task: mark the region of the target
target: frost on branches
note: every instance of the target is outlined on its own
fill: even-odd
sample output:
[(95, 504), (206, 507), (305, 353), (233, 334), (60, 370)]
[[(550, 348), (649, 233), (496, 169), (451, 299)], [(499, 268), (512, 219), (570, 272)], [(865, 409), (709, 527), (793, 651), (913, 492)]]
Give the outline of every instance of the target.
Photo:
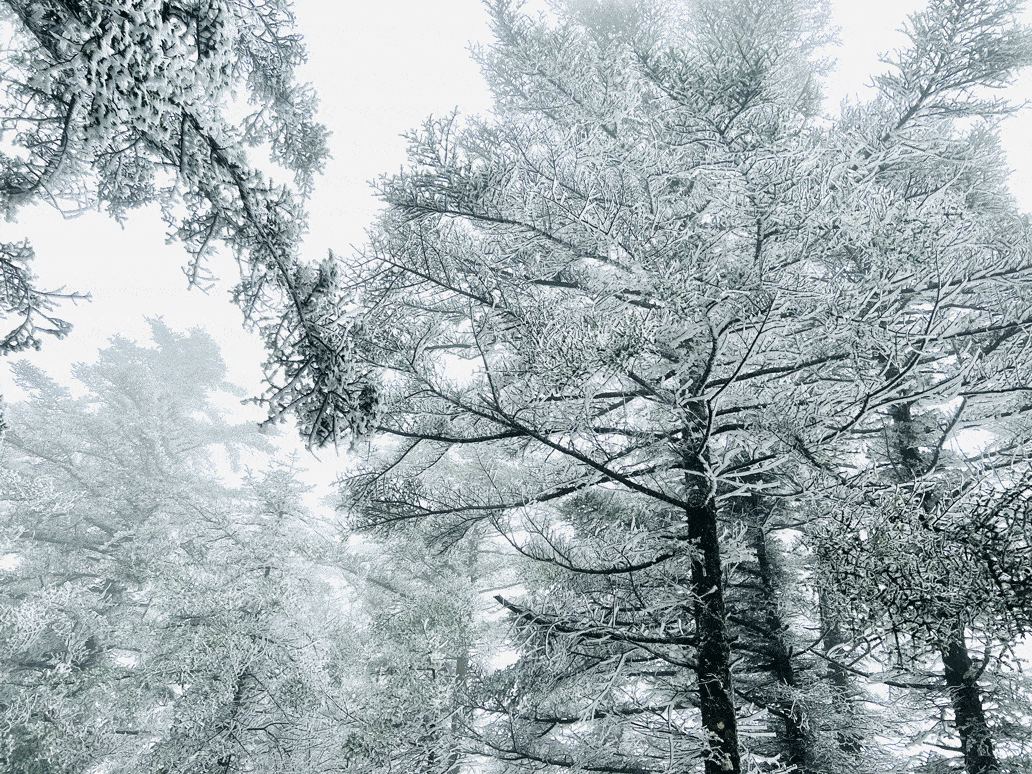
[[(116, 338), (92, 363), (74, 367), (75, 395), (29, 363), (16, 363), (15, 374), (28, 399), (9, 406), (10, 427), (0, 448), (0, 718), (0, 770), (14, 774), (102, 771), (118, 774), (133, 772), (249, 772), (307, 774), (341, 769), (339, 705), (345, 693), (331, 674), (340, 670), (328, 653), (351, 633), (338, 625), (343, 602), (316, 562), (328, 560), (301, 500), (305, 490), (291, 464), (274, 462), (276, 448), (252, 424), (227, 417), (219, 406), (239, 390), (225, 381), (226, 369), (215, 342), (199, 329), (181, 334), (153, 321), (151, 346)], [(241, 479), (231, 482), (218, 473), (228, 462)]]
[[(308, 86), (296, 82), (295, 69), (306, 56), (287, 2), (118, 0), (112, 2), (12, 1), (0, 5), (14, 42), (3, 54), (0, 119), (0, 210), (9, 218), (23, 205), (43, 200), (70, 212), (102, 206), (115, 218), (124, 220), (133, 209), (155, 202), (161, 205), (171, 238), (191, 253), (187, 273), (192, 284), (204, 285), (210, 278), (205, 261), (219, 243), (234, 251), (243, 274), (235, 296), (250, 323), (258, 327), (268, 347), (269, 412), (277, 418), (300, 405), (333, 406), (335, 415), (349, 404), (338, 385), (350, 379), (334, 361), (347, 337), (347, 326), (336, 319), (336, 289), (309, 278), (313, 271), (300, 263), (296, 250), (307, 223), (303, 204), (326, 157), (327, 130), (315, 121), (316, 98)], [(0, 306), (24, 322), (4, 340), (6, 351), (38, 345), (40, 333), (66, 334), (67, 324), (50, 316), (50, 306), (61, 296), (38, 292), (25, 265), (29, 247), (12, 246), (4, 253)], [(273, 183), (248, 163), (248, 148), (269, 147), (273, 161), (294, 174), (290, 184)], [(313, 424), (326, 410), (312, 409)]]
[[(489, 4), (496, 44), (477, 54), (496, 98), (495, 114), (481, 119), (435, 118), (411, 134), (409, 167), (379, 181), (387, 209), (364, 252), (342, 270), (353, 339), (340, 351), (355, 387), (376, 383), (374, 424), (381, 437), (365, 468), (348, 478), (347, 502), (368, 526), (420, 519), (451, 541), (473, 525), (487, 525), (528, 563), (522, 594), (499, 595), (523, 645), (519, 661), (498, 684), (474, 746), (511, 763), (614, 771), (738, 771), (780, 763), (811, 771), (880, 770), (882, 730), (860, 724), (866, 701), (855, 683), (878, 670), (840, 671), (851, 644), (836, 604), (811, 585), (786, 611), (777, 585), (812, 582), (822, 540), (839, 518), (867, 522), (900, 502), (906, 523), (921, 522), (912, 504), (983, 496), (989, 476), (1019, 462), (1029, 440), (1032, 267), (1028, 223), (1007, 192), (996, 121), (1011, 109), (992, 95), (1032, 59), (1032, 47), (1012, 2), (936, 0), (909, 21), (910, 45), (890, 57), (868, 100), (823, 118), (818, 82), (828, 27), (821, 8), (798, 2), (567, 3), (550, 22), (503, 0)], [(986, 772), (975, 722), (982, 690), (973, 671), (961, 687), (967, 698), (938, 727), (971, 771)], [(927, 543), (971, 560), (981, 549), (958, 545), (954, 523), (982, 518), (971, 500), (946, 515), (925, 513), (948, 532)], [(960, 434), (976, 426), (995, 436), (1000, 452), (989, 466), (955, 452)], [(887, 658), (887, 629), (880, 627), (866, 657)], [(950, 675), (967, 647), (955, 637), (945, 647)], [(874, 555), (862, 558), (883, 584), (893, 577)], [(942, 604), (955, 608), (953, 579)], [(337, 430), (356, 426), (346, 411)], [(547, 697), (534, 686), (562, 686)]]
[(46, 334), (62, 338), (69, 333), (71, 326), (65, 321), (51, 314), (60, 300), (75, 301), (89, 298), (83, 294), (39, 291), (33, 284), (33, 276), (26, 266), (36, 256), (30, 245), (25, 241), (17, 243), (0, 243), (0, 316), (20, 318), (20, 323), (0, 339), (0, 355), (6, 355), (31, 348), (38, 350), (42, 345), (41, 335)]

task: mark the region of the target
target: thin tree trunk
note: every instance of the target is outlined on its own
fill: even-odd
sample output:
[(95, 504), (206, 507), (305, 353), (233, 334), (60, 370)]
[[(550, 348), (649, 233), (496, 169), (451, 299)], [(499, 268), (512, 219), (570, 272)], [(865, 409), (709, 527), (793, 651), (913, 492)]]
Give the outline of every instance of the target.
[[(954, 711), (954, 724), (960, 739), (965, 768), (967, 774), (991, 774), (998, 771), (991, 733), (986, 719), (981, 693), (967, 648), (963, 625), (955, 620), (948, 623), (949, 629), (940, 639), (939, 648), (945, 671), (945, 678)], [(911, 412), (912, 403), (899, 403), (888, 412), (899, 433), (896, 445), (898, 475), (903, 481), (914, 480), (927, 472), (921, 455)], [(931, 497), (925, 497), (921, 505), (928, 512), (934, 507)]]
[[(470, 661), (470, 643), (462, 642), (455, 657), (455, 671), (453, 689), (453, 705), (450, 724), (449, 755), (444, 774), (458, 774), (463, 764), (460, 741), (472, 725), (473, 712), (469, 704), (468, 684)], [(465, 557), (465, 574), (474, 589), (480, 580), (478, 568), (480, 556), (482, 532), (475, 531), (476, 539), (471, 537)]]
[[(850, 718), (854, 715), (852, 699), (856, 692), (852, 679), (846, 669), (839, 664), (840, 657), (828, 662), (828, 680), (832, 688), (832, 705), (837, 714), (844, 718)], [(824, 650), (829, 655), (842, 645), (846, 645), (850, 642), (842, 633), (837, 621), (828, 609), (824, 594), (820, 594), (818, 604)], [(857, 758), (863, 752), (862, 735), (845, 725), (836, 732), (836, 739), (839, 750), (850, 758)]]
[[(461, 758), (459, 744), (459, 740), (464, 730), (463, 718), (468, 713), (465, 707), (456, 706), (453, 711), (451, 722), (451, 737), (449, 741), (450, 748), (448, 760), (445, 770), (445, 774), (457, 774), (461, 767)], [(466, 686), (469, 663), (469, 653), (464, 647), (456, 659), (455, 687), (454, 685), (455, 696), (464, 702), (466, 698)]]
[[(235, 675), (234, 691), (227, 717), (217, 726), (217, 733), (213, 738), (224, 738), (228, 744), (235, 732), (238, 724), (238, 717), (243, 707), (245, 696), (246, 682), (253, 677), (247, 668)], [(228, 752), (216, 760), (216, 765), (220, 772), (228, 772), (233, 765), (236, 756), (233, 752)]]
[(940, 650), (945, 670), (945, 677), (954, 711), (955, 725), (959, 734), (966, 772), (970, 774), (991, 774), (998, 771), (998, 764), (995, 755), (992, 736), (988, 726), (973, 663), (968, 651), (964, 630), (959, 622), (954, 622), (947, 633), (940, 639)]
[[(792, 690), (796, 687), (796, 677), (791, 655), (783, 635), (785, 629), (778, 607), (778, 585), (768, 553), (767, 537), (760, 525), (753, 527), (755, 549), (763, 594), (765, 628), (769, 631), (768, 652), (770, 657), (771, 671), (778, 682), (787, 689)], [(805, 729), (805, 720), (802, 712), (795, 701), (783, 698), (775, 702), (784, 725), (782, 742), (786, 755), (786, 762), (800, 772), (807, 772), (810, 760), (811, 740)]]
[[(703, 727), (709, 739), (712, 750), (705, 763), (705, 774), (740, 773), (741, 768), (736, 717), (730, 668), (731, 653), (727, 625), (716, 509), (712, 496), (705, 496), (698, 506), (686, 508), (686, 520), (689, 527), (689, 534), (698, 552), (692, 562), (692, 590), (695, 597), (694, 614), (698, 642), (697, 653), (700, 706)], [(689, 486), (697, 489), (702, 465), (696, 462), (690, 474)]]

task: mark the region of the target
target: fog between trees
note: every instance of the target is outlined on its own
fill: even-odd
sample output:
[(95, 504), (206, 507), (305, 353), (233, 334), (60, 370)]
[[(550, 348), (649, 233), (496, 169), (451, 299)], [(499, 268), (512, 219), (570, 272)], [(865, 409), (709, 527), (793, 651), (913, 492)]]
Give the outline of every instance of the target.
[[(908, 21), (907, 47), (891, 53), (865, 100), (826, 116), (820, 90), (832, 37), (826, 7), (800, 2), (572, 2), (539, 17), (506, 0), (488, 3), (495, 43), (475, 52), (496, 104), (488, 116), (435, 116), (409, 135), (409, 164), (376, 182), (385, 209), (358, 250), (334, 246), (317, 266), (300, 260), (306, 203), (327, 153), (313, 92), (294, 78), (304, 53), (285, 3), (60, 2), (4, 3), (14, 41), (6, 53), (2, 202), (8, 214), (35, 203), (105, 208), (117, 219), (157, 202), (199, 285), (215, 252), (233, 253), (242, 272), (234, 299), (266, 345), (264, 407), (271, 423), (294, 422), (308, 446), (345, 451), (334, 514), (306, 512), (292, 471), (269, 462), (236, 489), (211, 474), (213, 446), (270, 454), (264, 437), (226, 421), (204, 401), (222, 387), (218, 356), (202, 332), (178, 333), (154, 323), (155, 349), (116, 340), (97, 363), (75, 372), (88, 395), (78, 399), (27, 365), (18, 372), (31, 397), (5, 414), (2, 754), (12, 771), (222, 771), (970, 772), (1026, 771), (1030, 707), (1020, 656), (1030, 621), (1028, 457), (1032, 283), (1028, 219), (1008, 191), (999, 124), (1016, 109), (998, 96), (1032, 56), (1017, 2), (935, 0)], [(33, 286), (30, 244), (3, 247), (8, 354), (69, 334), (54, 296)], [(286, 183), (259, 170), (266, 149)]]

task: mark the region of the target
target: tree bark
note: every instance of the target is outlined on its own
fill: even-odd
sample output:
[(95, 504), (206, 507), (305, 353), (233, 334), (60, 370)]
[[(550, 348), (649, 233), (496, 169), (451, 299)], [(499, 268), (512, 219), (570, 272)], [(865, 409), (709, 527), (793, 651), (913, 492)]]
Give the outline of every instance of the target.
[(460, 771), (462, 763), (459, 742), (465, 730), (464, 721), (470, 721), (466, 695), (469, 658), (468, 650), (464, 648), (456, 657), (456, 666), (454, 692), (462, 704), (457, 704), (453, 712), (450, 724), (449, 754), (447, 764), (444, 770), (446, 774), (456, 774)]
[(995, 756), (992, 736), (987, 723), (975, 669), (967, 647), (964, 630), (959, 622), (954, 621), (949, 630), (940, 640), (940, 649), (945, 671), (945, 676), (954, 712), (955, 724), (960, 738), (965, 770), (969, 774), (992, 774), (998, 771), (998, 763)]
[[(778, 586), (767, 550), (767, 537), (761, 526), (753, 526), (755, 549), (763, 594), (765, 626), (770, 633), (768, 645), (772, 673), (779, 683), (789, 689), (794, 689), (796, 685), (795, 672), (790, 651), (783, 636), (785, 627), (778, 609)], [(807, 772), (811, 757), (810, 753), (811, 741), (805, 729), (805, 717), (796, 702), (782, 698), (776, 702), (784, 725), (782, 745), (786, 754), (786, 762), (800, 773)]]
[[(837, 659), (830, 661), (827, 677), (832, 689), (832, 705), (837, 714), (847, 718), (853, 716), (852, 698), (856, 692), (852, 679)], [(823, 592), (819, 597), (818, 606), (821, 624), (821, 631), (825, 654), (831, 655), (839, 646), (848, 644), (849, 640), (843, 635), (838, 623), (829, 610)], [(854, 730), (844, 727), (836, 732), (836, 739), (839, 750), (850, 758), (859, 757), (863, 751), (862, 735)]]
[[(695, 598), (694, 615), (698, 641), (697, 652), (700, 705), (703, 726), (712, 747), (705, 763), (705, 774), (741, 773), (741, 766), (730, 667), (730, 645), (727, 627), (716, 508), (712, 497), (707, 497), (699, 506), (686, 508), (686, 519), (689, 526), (689, 533), (697, 552), (692, 562), (692, 590)], [(697, 486), (697, 478), (689, 484)]]
[[(969, 774), (991, 774), (998, 771), (991, 733), (986, 720), (981, 694), (967, 647), (963, 625), (956, 619), (943, 623), (950, 628), (939, 639), (939, 650), (944, 665), (945, 679), (954, 711), (954, 724), (960, 738), (965, 770)], [(905, 402), (893, 406), (889, 414), (897, 430), (896, 451), (900, 478), (904, 481), (914, 480), (928, 471), (921, 455), (917, 433), (914, 429), (911, 403)], [(932, 497), (925, 496), (920, 506), (926, 514), (934, 508)], [(927, 519), (922, 519), (922, 526), (928, 527)]]

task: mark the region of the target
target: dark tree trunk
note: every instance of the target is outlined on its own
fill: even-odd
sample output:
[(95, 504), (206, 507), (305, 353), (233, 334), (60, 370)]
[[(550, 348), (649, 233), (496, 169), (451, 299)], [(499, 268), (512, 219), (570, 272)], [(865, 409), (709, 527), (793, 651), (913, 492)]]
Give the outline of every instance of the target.
[(940, 641), (941, 654), (945, 670), (945, 676), (954, 712), (955, 724), (960, 738), (966, 773), (971, 774), (992, 774), (999, 770), (993, 747), (993, 741), (987, 722), (973, 663), (968, 651), (963, 627), (955, 621)]
[(699, 506), (686, 508), (689, 534), (698, 552), (692, 563), (692, 590), (696, 599), (694, 613), (698, 644), (698, 677), (702, 723), (711, 744), (711, 753), (705, 763), (705, 774), (740, 773), (741, 769), (736, 717), (730, 671), (730, 644), (727, 628), (719, 540), (715, 505), (712, 498), (707, 498)]
[[(970, 774), (991, 774), (998, 771), (991, 734), (986, 719), (980, 691), (966, 643), (963, 624), (956, 620), (943, 623), (950, 628), (940, 637), (939, 648), (945, 671), (945, 678), (954, 711), (954, 722), (960, 741), (966, 771)], [(895, 452), (898, 457), (896, 461), (901, 481), (911, 481), (926, 473), (927, 469), (921, 454), (910, 403), (901, 403), (892, 407), (890, 414), (898, 433)], [(925, 514), (933, 510), (934, 506), (932, 497), (926, 495), (920, 504)], [(921, 518), (921, 526), (928, 527), (928, 518)]]
[(456, 667), (454, 691), (457, 699), (464, 703), (455, 707), (451, 720), (451, 737), (449, 741), (450, 749), (445, 774), (456, 774), (461, 768), (461, 758), (459, 740), (465, 729), (464, 722), (469, 720), (467, 707), (465, 703), (467, 699), (466, 693), (469, 664), (469, 658), (468, 651), (464, 649), (456, 658)]
[[(939, 648), (950, 700), (954, 707), (954, 721), (964, 757), (964, 769), (970, 774), (989, 774), (998, 771), (992, 738), (986, 718), (986, 710), (982, 706), (981, 697), (964, 636), (964, 627), (959, 621), (945, 622), (949, 630), (939, 639)], [(916, 433), (910, 404), (906, 402), (892, 407), (890, 413), (898, 434), (896, 448), (889, 451), (896, 453), (897, 474), (902, 482), (912, 481), (928, 472)], [(932, 496), (926, 495), (920, 505), (925, 514), (934, 508)], [(922, 518), (921, 524), (928, 528), (928, 518)]]
[[(783, 636), (785, 629), (778, 607), (778, 582), (768, 554), (767, 538), (761, 526), (754, 526), (754, 543), (763, 595), (765, 627), (770, 634), (767, 646), (772, 674), (781, 685), (789, 689), (795, 689), (796, 677), (790, 650)], [(784, 724), (782, 743), (788, 765), (796, 767), (797, 772), (806, 772), (811, 758), (810, 752), (811, 740), (806, 732), (803, 713), (796, 702), (782, 698), (776, 702), (776, 708)]]
[[(839, 657), (828, 662), (829, 666), (827, 677), (832, 689), (833, 710), (843, 718), (849, 718), (854, 714), (852, 703), (856, 691), (849, 673), (839, 664)], [(842, 633), (837, 620), (829, 610), (822, 593), (818, 603), (822, 637), (825, 651), (829, 656), (841, 646), (847, 645), (849, 641)], [(863, 751), (862, 734), (843, 726), (836, 733), (837, 744), (840, 751), (849, 757), (859, 757)]]

